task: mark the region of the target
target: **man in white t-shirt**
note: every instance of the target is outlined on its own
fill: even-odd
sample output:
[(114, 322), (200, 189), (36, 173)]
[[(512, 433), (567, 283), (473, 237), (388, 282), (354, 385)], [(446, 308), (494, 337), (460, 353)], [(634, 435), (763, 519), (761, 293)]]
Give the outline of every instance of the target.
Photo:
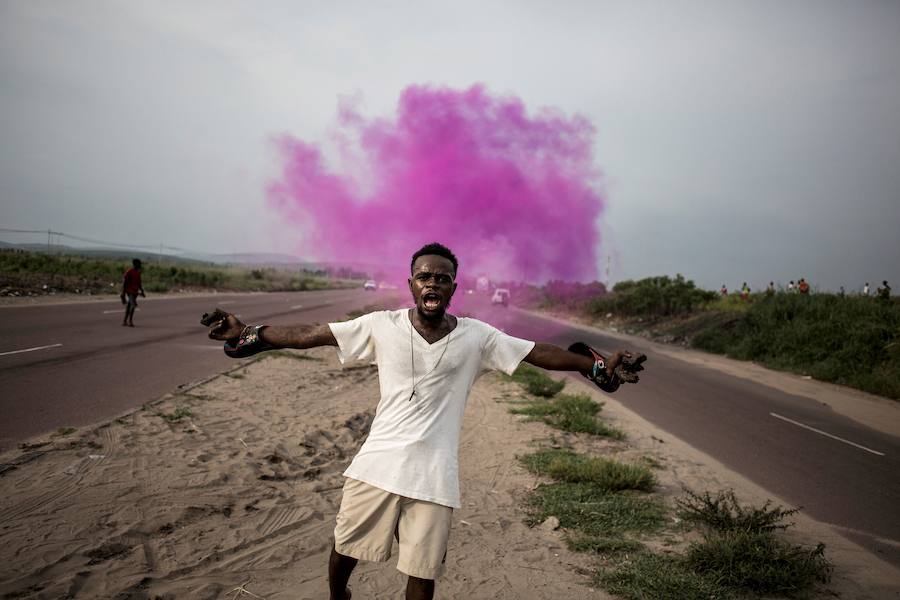
[(358, 560), (385, 561), (390, 557), (395, 536), (399, 544), (398, 570), (408, 575), (407, 599), (430, 599), (434, 595), (434, 581), (443, 571), (453, 508), (459, 508), (458, 448), (464, 410), (472, 385), (481, 374), (495, 369), (510, 374), (524, 361), (545, 369), (580, 372), (606, 391), (614, 391), (620, 384), (617, 367), (633, 357), (627, 352), (616, 352), (608, 361), (594, 351), (580, 354), (551, 345), (514, 338), (476, 319), (453, 316), (446, 312), (456, 288), (457, 259), (449, 249), (439, 244), (428, 244), (413, 255), (409, 287), (416, 305), (414, 309), (374, 312), (346, 322), (317, 326), (246, 326), (232, 315), (219, 311), (203, 318), (213, 339), (226, 340), (225, 352), (238, 358), (268, 349), (336, 346), (340, 361), (376, 360), (379, 374), (380, 397), (369, 435), (344, 474), (346, 479), (335, 531), (335, 542), (329, 562), (329, 585), (331, 600), (350, 598), (347, 582)]

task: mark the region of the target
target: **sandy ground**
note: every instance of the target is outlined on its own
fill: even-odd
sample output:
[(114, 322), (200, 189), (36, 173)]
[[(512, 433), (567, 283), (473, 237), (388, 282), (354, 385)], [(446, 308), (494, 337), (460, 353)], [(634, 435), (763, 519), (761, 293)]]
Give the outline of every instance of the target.
[[(12, 598), (327, 598), (326, 567), (344, 468), (365, 437), (378, 395), (377, 372), (368, 364), (341, 368), (330, 348), (300, 353), (303, 359), (271, 356), (107, 423), (70, 434), (32, 441), (23, 448), (0, 456), (6, 466), (0, 482), (0, 594)], [(539, 445), (556, 444), (631, 460), (650, 455), (663, 465), (657, 473), (662, 493), (673, 498), (684, 485), (700, 491), (733, 487), (744, 501), (762, 502), (771, 496), (687, 445), (650, 425), (613, 399), (574, 380), (567, 387), (587, 391), (606, 402), (604, 416), (629, 434), (625, 443), (562, 433), (508, 414), (508, 401), (520, 393), (515, 385), (489, 374), (478, 382), (469, 401), (460, 451), (463, 507), (455, 513), (446, 575), (438, 582), (438, 597), (516, 599), (609, 598), (591, 585), (592, 558), (567, 551), (560, 533), (525, 526), (522, 499), (539, 482), (520, 467), (514, 457)], [(837, 566), (834, 582), (820, 596), (860, 599), (900, 598), (900, 573), (823, 526), (801, 516), (794, 537), (801, 542), (825, 541)], [(405, 578), (394, 569), (390, 564), (361, 563), (350, 582), (356, 598), (402, 598)], [(171, 423), (159, 415), (188, 408), (192, 415)], [(231, 592), (242, 585), (255, 596)]]

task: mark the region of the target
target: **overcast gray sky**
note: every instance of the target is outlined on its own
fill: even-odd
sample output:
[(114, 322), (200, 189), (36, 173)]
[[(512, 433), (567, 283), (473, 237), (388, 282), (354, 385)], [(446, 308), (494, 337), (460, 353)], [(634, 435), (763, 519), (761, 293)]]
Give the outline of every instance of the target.
[(608, 199), (601, 254), (613, 256), (613, 280), (680, 272), (706, 286), (781, 283), (803, 276), (824, 289), (900, 281), (900, 2), (327, 2), (46, 2), (38, 0), (3, 0), (0, 8), (0, 227), (47, 228), (108, 240), (170, 245), (212, 252), (294, 250), (296, 237), (265, 205), (264, 187), (280, 167), (271, 139), (286, 132), (311, 142), (325, 141), (334, 125), (338, 99), (356, 95), (366, 117), (392, 116), (401, 90), (413, 83), (465, 88), (480, 81), (493, 93), (518, 95), (532, 111), (546, 105), (589, 118), (597, 128), (596, 154)]

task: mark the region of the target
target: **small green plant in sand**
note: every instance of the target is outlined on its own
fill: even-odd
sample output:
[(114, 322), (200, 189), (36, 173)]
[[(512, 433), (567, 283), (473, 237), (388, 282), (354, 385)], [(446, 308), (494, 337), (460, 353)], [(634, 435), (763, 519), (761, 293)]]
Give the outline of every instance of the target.
[(177, 422), (184, 418), (193, 416), (192, 412), (189, 408), (185, 407), (178, 407), (171, 413), (157, 412), (158, 416), (171, 423)]
[(539, 475), (551, 477), (557, 482), (540, 485), (529, 497), (529, 524), (538, 524), (553, 515), (567, 531), (566, 539), (570, 549), (608, 555), (635, 551), (643, 546), (627, 534), (654, 532), (663, 526), (666, 511), (659, 500), (634, 492), (651, 490), (655, 479), (646, 468), (559, 450), (542, 450), (519, 458), (527, 469)]
[(793, 523), (785, 523), (784, 519), (797, 513), (799, 509), (785, 509), (779, 506), (772, 506), (772, 500), (767, 501), (762, 507), (741, 506), (732, 490), (725, 490), (713, 495), (708, 491), (700, 495), (686, 488), (683, 497), (676, 500), (677, 514), (684, 520), (720, 532), (743, 532), (752, 534), (766, 533), (789, 528)]
[(56, 436), (67, 436), (75, 432), (77, 428), (71, 427), (61, 427), (53, 434)]
[(707, 576), (730, 588), (747, 591), (766, 596), (775, 595), (790, 597), (804, 597), (817, 582), (829, 582), (832, 567), (824, 555), (824, 543), (813, 547), (792, 544), (770, 533), (749, 533), (745, 531), (728, 531), (708, 533), (702, 541), (691, 544), (688, 550), (685, 565), (695, 573)]
[(565, 387), (565, 380), (555, 380), (548, 376), (545, 372), (534, 367), (526, 363), (521, 363), (514, 373), (507, 379), (517, 382), (529, 393), (535, 396), (546, 398), (551, 398), (557, 394)]
[(245, 378), (245, 375), (241, 373), (235, 372), (230, 372), (225, 374), (227, 377), (240, 380)]
[(599, 585), (615, 595), (631, 600), (723, 600), (733, 597), (731, 591), (717, 582), (714, 578), (695, 573), (686, 567), (684, 559), (677, 555), (666, 555), (647, 552), (638, 552), (612, 567), (601, 569), (597, 574), (596, 578)]
[(510, 412), (527, 416), (532, 419), (542, 421), (556, 428), (570, 432), (583, 433), (607, 437), (618, 440), (624, 439), (625, 433), (597, 419), (596, 415), (602, 409), (602, 405), (593, 401), (590, 397), (584, 394), (559, 394), (555, 398), (530, 400), (510, 409)]
[(570, 483), (586, 483), (603, 491), (610, 492), (625, 490), (652, 491), (656, 482), (655, 477), (646, 466), (624, 463), (600, 457), (591, 457), (564, 450), (547, 449), (520, 457), (521, 461), (526, 468), (539, 475), (550, 477), (559, 481)]

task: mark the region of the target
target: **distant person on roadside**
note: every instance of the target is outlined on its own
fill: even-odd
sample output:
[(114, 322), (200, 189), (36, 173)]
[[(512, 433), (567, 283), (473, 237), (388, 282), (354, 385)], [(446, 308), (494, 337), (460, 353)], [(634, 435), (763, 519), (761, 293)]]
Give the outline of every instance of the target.
[(137, 296), (146, 297), (145, 293), (142, 286), (141, 276), (142, 264), (140, 259), (135, 258), (132, 262), (133, 266), (126, 271), (124, 275), (122, 291), (120, 297), (122, 302), (125, 306), (125, 315), (121, 326), (127, 326), (134, 327), (133, 319), (135, 310), (137, 306)]
[(742, 301), (748, 301), (750, 294), (750, 288), (747, 282), (743, 282), (741, 289), (741, 294), (740, 294)]
[(726, 297), (728, 296), (728, 292), (727, 288), (724, 283), (719, 290), (721, 295), (721, 296)]
[(792, 294), (796, 291), (795, 286), (795, 284), (793, 280), (791, 280), (788, 285), (786, 290), (788, 294)]
[(770, 297), (775, 295), (776, 291), (775, 287), (774, 282), (770, 281), (766, 289), (765, 293), (767, 297)]
[(862, 293), (863, 296), (868, 297), (870, 291), (869, 284), (870, 283), (866, 282), (863, 288)]
[(810, 287), (808, 283), (804, 278), (801, 278), (798, 285), (798, 292), (802, 295), (808, 295), (810, 291)]
[(886, 280), (884, 280), (882, 286), (878, 288), (877, 293), (877, 298), (884, 300), (889, 300), (891, 295), (891, 288)]

